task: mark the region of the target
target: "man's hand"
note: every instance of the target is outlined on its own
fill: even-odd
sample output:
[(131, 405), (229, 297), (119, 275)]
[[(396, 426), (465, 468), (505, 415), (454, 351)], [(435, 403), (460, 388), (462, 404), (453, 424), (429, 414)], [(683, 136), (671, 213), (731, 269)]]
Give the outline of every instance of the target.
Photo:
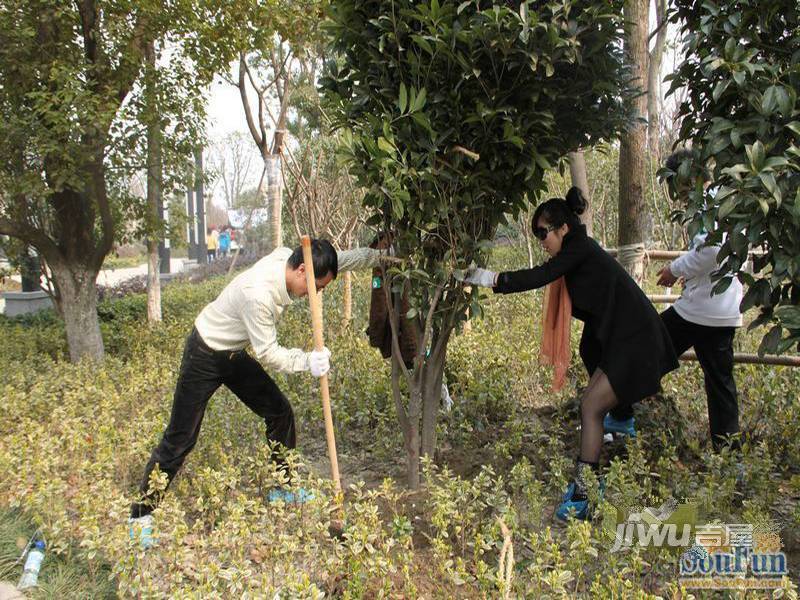
[(327, 347), (323, 347), (322, 351), (313, 351), (308, 354), (308, 363), (309, 369), (314, 377), (320, 377), (328, 373), (330, 366), (330, 362), (329, 360), (331, 353)]
[(455, 271), (454, 276), (457, 280), (469, 284), (484, 287), (495, 287), (497, 276), (496, 272), (480, 268), (471, 268), (464, 271)]
[(664, 267), (659, 271), (658, 276), (657, 285), (667, 287), (671, 287), (677, 282), (678, 278), (670, 271), (669, 267)]

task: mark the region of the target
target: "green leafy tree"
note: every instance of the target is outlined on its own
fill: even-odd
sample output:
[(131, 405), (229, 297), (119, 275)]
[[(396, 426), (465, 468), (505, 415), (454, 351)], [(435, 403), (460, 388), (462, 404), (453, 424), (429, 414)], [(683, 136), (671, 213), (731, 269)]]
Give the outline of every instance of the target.
[[(11, 0), (0, 6), (0, 203), (0, 231), (36, 248), (52, 274), (56, 303), (64, 318), (71, 359), (103, 357), (104, 349), (96, 312), (95, 280), (104, 258), (115, 242), (134, 232), (158, 237), (164, 228), (145, 202), (129, 193), (130, 178), (151, 166), (151, 180), (160, 183), (165, 194), (183, 178), (192, 153), (202, 142), (200, 123), (205, 102), (203, 89), (215, 73), (226, 72), (243, 44), (271, 44), (275, 31), (289, 36), (299, 21), (291, 17), (299, 11), (291, 2), (248, 0), (221, 2), (209, 0), (144, 0), (136, 2), (86, 0), (74, 3)], [(147, 153), (147, 131), (159, 132), (160, 152)], [(147, 47), (154, 52), (149, 69), (145, 69)], [(164, 169), (152, 168), (159, 153)]]
[[(649, 236), (649, 212), (646, 202), (647, 98), (647, 93), (638, 93), (627, 99), (630, 103), (633, 118), (620, 139), (618, 170), (618, 230), (617, 234), (619, 249), (617, 260), (640, 286), (644, 276), (644, 245)], [(645, 88), (647, 79), (649, 0), (625, 0), (624, 14), (626, 21), (626, 34), (624, 44), (625, 55), (637, 88)]]
[[(543, 173), (569, 152), (617, 134), (627, 120), (621, 98), (630, 91), (620, 51), (623, 28), (620, 0), (499, 3), (472, 0), (460, 3), (332, 0), (326, 28), (336, 54), (320, 83), (335, 126), (344, 129), (345, 154), (351, 173), (367, 191), (363, 202), (372, 214), (369, 223), (379, 229), (393, 231), (398, 254), (407, 258), (406, 266), (391, 273), (387, 293), (407, 293), (411, 307), (407, 314), (399, 315), (400, 302), (393, 302), (393, 390), (408, 459), (408, 477), (411, 488), (419, 484), (419, 458), (434, 453), (441, 384), (448, 340), (468, 312), (480, 312), (478, 290), (468, 291), (451, 277), (454, 269), (486, 261), (485, 247), (499, 225), (525, 207), (527, 197), (537, 198), (545, 186)], [(416, 333), (418, 352), (410, 369), (401, 361), (397, 337), (399, 318), (408, 319)], [(401, 392), (405, 380), (407, 397)]]
[[(721, 243), (718, 291), (724, 290), (735, 275), (748, 286), (741, 312), (759, 306), (760, 314), (751, 327), (772, 323), (761, 344), (759, 352), (781, 353), (800, 341), (800, 193), (798, 172), (800, 163), (800, 109), (797, 98), (800, 81), (800, 8), (795, 0), (735, 1), (723, 2), (678, 0), (670, 18), (681, 25), (686, 57), (671, 78), (670, 93), (685, 87), (689, 94), (680, 107), (680, 141), (691, 142), (697, 158), (693, 161), (685, 161), (677, 173), (663, 172), (668, 177), (677, 176), (679, 180), (695, 182), (683, 218), (688, 222), (690, 236), (703, 228), (710, 232), (708, 243)], [(711, 166), (714, 193), (704, 190), (697, 177), (699, 170)], [(749, 250), (755, 247), (765, 252), (753, 260), (753, 275), (743, 271)]]
[[(0, 165), (0, 231), (35, 247), (51, 272), (57, 305), (64, 318), (71, 359), (103, 357), (104, 349), (96, 311), (95, 279), (104, 259), (127, 220), (141, 216), (143, 208), (128, 192), (129, 175), (145, 166), (141, 143), (146, 123), (137, 122), (137, 112), (143, 101), (141, 77), (146, 47), (155, 40), (165, 40), (169, 34), (191, 30), (196, 16), (195, 2), (166, 3), (155, 0), (128, 2), (87, 0), (76, 3), (10, 0), (0, 7)], [(191, 109), (195, 107), (183, 94), (198, 76), (179, 66), (185, 58), (178, 44), (173, 51), (174, 70), (164, 77), (173, 87), (164, 86), (160, 116), (165, 133), (164, 154), (171, 150), (169, 134), (174, 132), (173, 140), (191, 138)]]

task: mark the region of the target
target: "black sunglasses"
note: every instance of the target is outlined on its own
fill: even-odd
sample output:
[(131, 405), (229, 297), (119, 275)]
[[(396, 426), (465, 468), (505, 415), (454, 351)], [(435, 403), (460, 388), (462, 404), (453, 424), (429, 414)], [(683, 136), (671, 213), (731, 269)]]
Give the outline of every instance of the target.
[(549, 233), (559, 228), (552, 226), (547, 227), (538, 227), (534, 228), (532, 232), (535, 237), (540, 241), (544, 241)]

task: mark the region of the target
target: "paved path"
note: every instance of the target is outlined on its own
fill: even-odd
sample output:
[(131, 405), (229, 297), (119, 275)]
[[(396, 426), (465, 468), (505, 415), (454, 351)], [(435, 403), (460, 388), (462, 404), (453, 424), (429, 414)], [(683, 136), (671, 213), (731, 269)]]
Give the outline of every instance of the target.
[[(104, 286), (109, 287), (114, 286), (130, 278), (147, 274), (147, 264), (143, 263), (136, 267), (103, 270), (98, 274), (97, 283)], [(175, 274), (184, 270), (184, 258), (173, 259), (170, 260), (170, 271)], [(5, 300), (0, 297), (0, 314), (4, 313), (5, 304)], [(20, 282), (22, 278), (16, 273), (11, 278), (16, 281)]]
[[(103, 270), (98, 274), (97, 283), (107, 287), (116, 285), (125, 280), (130, 278), (147, 274), (147, 264), (142, 264), (136, 267)], [(175, 273), (182, 272), (184, 265), (184, 259), (170, 259), (170, 272)]]

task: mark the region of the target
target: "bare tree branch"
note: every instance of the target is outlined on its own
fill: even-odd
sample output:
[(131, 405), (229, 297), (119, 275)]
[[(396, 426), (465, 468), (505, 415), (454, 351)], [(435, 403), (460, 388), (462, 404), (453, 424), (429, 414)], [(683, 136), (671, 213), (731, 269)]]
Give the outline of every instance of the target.
[(253, 118), (252, 111), (246, 93), (246, 83), (245, 79), (247, 72), (247, 66), (244, 53), (241, 51), (239, 65), (239, 85), (238, 85), (248, 127), (255, 143), (260, 151), (264, 144), (264, 139), (256, 128)]
[(56, 243), (40, 229), (32, 226), (24, 222), (21, 222), (4, 217), (0, 217), (0, 234), (7, 235), (18, 239), (28, 243), (38, 249), (40, 253), (45, 253), (51, 256), (62, 256), (61, 252)]

